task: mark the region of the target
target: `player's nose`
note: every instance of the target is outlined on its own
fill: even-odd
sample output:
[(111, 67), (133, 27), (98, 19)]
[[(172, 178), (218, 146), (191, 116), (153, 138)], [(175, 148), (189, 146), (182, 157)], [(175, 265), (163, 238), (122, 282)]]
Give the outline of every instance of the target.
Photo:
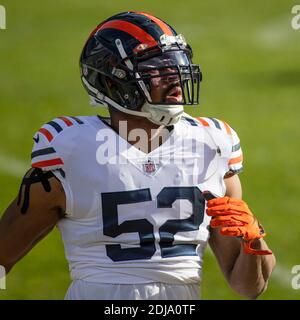
[(178, 83), (180, 82), (180, 78), (178, 74), (174, 68), (165, 68), (163, 71), (163, 73), (167, 74), (164, 77), (165, 81), (166, 81), (171, 84)]

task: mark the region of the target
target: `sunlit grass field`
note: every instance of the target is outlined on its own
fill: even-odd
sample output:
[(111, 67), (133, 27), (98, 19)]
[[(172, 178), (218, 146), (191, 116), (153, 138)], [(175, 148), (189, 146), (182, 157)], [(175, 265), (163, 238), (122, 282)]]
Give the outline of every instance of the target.
[[(7, 30), (0, 31), (0, 214), (17, 194), (22, 175), (29, 166), (33, 133), (44, 123), (57, 116), (95, 114), (101, 111), (89, 106), (87, 96), (80, 82), (78, 62), (81, 49), (89, 33), (99, 22), (116, 13), (129, 10), (145, 11), (154, 14), (170, 23), (179, 33), (183, 33), (194, 49), (194, 61), (201, 65), (204, 77), (201, 89), (201, 103), (199, 107), (185, 109), (193, 115), (210, 116), (225, 120), (239, 133), (245, 157), (244, 172), (241, 176), (245, 199), (261, 221), (268, 233), (266, 239), (277, 256), (277, 267), (270, 281), (268, 290), (258, 299), (300, 299), (300, 291), (291, 288), (291, 267), (300, 263), (300, 212), (298, 204), (300, 191), (300, 131), (299, 127), (300, 111), (300, 30), (296, 31), (291, 28), (291, 9), (295, 2), (287, 0), (245, 1), (232, 0), (200, 1), (133, 1), (59, 0), (31, 1), (1, 0), (7, 11)], [(16, 265), (7, 278), (7, 290), (0, 290), (0, 299), (62, 299), (70, 283), (68, 269), (59, 232), (55, 230)], [(203, 299), (240, 299), (237, 295), (228, 287), (211, 253), (207, 251), (204, 265), (202, 295)]]

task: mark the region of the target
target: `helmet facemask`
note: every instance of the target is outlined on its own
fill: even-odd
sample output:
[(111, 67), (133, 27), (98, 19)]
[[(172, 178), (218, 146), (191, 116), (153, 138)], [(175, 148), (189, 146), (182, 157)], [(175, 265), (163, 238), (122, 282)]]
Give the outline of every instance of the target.
[(180, 50), (169, 50), (146, 59), (140, 58), (135, 59), (136, 67), (137, 72), (134, 73), (139, 77), (134, 79), (139, 86), (142, 80), (148, 92), (145, 92), (144, 88), (140, 87), (145, 99), (149, 104), (158, 105), (195, 105), (199, 103), (199, 93), (201, 77), (200, 67), (191, 63), (190, 59), (186, 51)]

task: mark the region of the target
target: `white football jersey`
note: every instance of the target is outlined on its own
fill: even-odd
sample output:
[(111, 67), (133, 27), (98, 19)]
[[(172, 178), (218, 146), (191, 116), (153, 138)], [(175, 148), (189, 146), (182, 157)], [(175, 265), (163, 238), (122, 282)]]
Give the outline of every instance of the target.
[(200, 282), (202, 258), (209, 236), (208, 226), (210, 218), (206, 214), (206, 198), (209, 192), (215, 196), (225, 196), (224, 175), (228, 172), (239, 172), (242, 167), (242, 153), (238, 137), (233, 129), (224, 122), (210, 118), (193, 118), (186, 115), (174, 127), (168, 138), (163, 144), (147, 154), (143, 152), (123, 139), (99, 116), (73, 117), (59, 117), (45, 124), (34, 136), (35, 143), (32, 154), (32, 166), (46, 170), (52, 170), (61, 182), (66, 196), (66, 217), (57, 223), (63, 238), (66, 256), (69, 262), (72, 279), (83, 279), (87, 281), (102, 283), (127, 284), (157, 282), (175, 284)]

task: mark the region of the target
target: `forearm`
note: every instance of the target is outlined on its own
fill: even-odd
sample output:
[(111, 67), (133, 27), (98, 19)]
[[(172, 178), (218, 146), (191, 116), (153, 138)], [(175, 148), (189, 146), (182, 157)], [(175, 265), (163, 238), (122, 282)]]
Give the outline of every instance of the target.
[[(49, 218), (41, 220), (36, 218), (35, 221), (29, 221), (28, 215), (22, 215), (19, 211), (17, 204), (17, 200), (14, 200), (0, 219), (0, 265), (4, 266), (7, 274), (15, 264), (18, 261), (32, 249), (36, 243), (46, 236), (53, 228), (57, 222), (53, 213), (52, 217), (49, 213)], [(28, 214), (33, 215), (32, 211)]]
[[(231, 287), (241, 295), (247, 298), (254, 299), (266, 289), (267, 283), (275, 264), (275, 259), (274, 255), (254, 255), (245, 253), (240, 238), (249, 240), (257, 238), (261, 240), (254, 240), (251, 244), (251, 248), (257, 250), (269, 250), (267, 245), (261, 236), (261, 230), (255, 219), (251, 219), (253, 215), (247, 206), (244, 206), (244, 211), (237, 207), (238, 201), (233, 204), (227, 199), (225, 202), (224, 212), (220, 211), (220, 207), (215, 208), (216, 210), (212, 216), (211, 226), (214, 225), (210, 232), (210, 244), (216, 256), (222, 271)], [(236, 175), (224, 180), (226, 187), (226, 196), (236, 200), (242, 198), (242, 191), (240, 182), (238, 176)], [(233, 227), (238, 221), (243, 213), (245, 220), (241, 220), (238, 226)], [(228, 213), (232, 214), (231, 218)]]
[[(246, 254), (241, 246), (240, 252), (236, 259), (232, 269), (228, 276), (229, 283), (232, 288), (240, 294), (245, 297), (252, 299), (254, 299), (263, 292), (266, 288), (268, 280), (275, 265), (275, 259), (274, 255), (254, 255)], [(255, 249), (260, 250), (266, 250), (269, 248), (263, 238), (255, 241), (252, 245)]]

